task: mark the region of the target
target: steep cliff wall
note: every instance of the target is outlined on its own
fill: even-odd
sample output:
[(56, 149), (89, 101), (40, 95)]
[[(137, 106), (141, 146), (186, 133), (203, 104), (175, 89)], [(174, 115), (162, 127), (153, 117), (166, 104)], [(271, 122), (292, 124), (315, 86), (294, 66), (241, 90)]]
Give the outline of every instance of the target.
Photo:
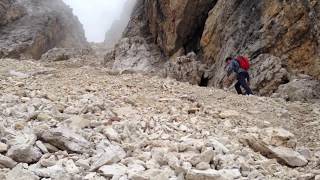
[[(231, 0), (225, 1), (203, 0), (176, 0), (172, 1), (140, 0), (135, 10), (142, 14), (140, 19), (134, 13), (124, 36), (127, 37), (137, 34), (137, 26), (142, 29), (150, 42), (157, 44), (161, 51), (166, 57), (168, 66), (166, 74), (178, 74), (170, 71), (182, 71), (178, 77), (172, 76), (180, 80), (188, 80), (194, 84), (201, 84), (205, 78), (205, 85), (211, 86), (222, 87), (222, 81), (225, 75), (224, 70), (224, 59), (228, 56), (245, 55), (250, 57), (252, 65), (251, 75), (253, 76), (252, 86), (255, 92), (262, 95), (271, 95), (276, 92), (280, 86), (297, 79), (304, 77), (317, 85), (313, 88), (316, 92), (319, 88), (320, 70), (320, 33), (319, 29), (320, 21), (320, 2), (312, 0), (295, 0), (291, 1), (267, 0)], [(173, 60), (178, 57), (186, 55), (191, 52), (196, 52), (193, 60), (183, 61)], [(183, 71), (187, 67), (196, 69)], [(315, 93), (310, 96), (319, 96), (319, 93)], [(305, 74), (311, 77), (302, 76), (298, 74)], [(199, 73), (187, 73), (197, 71)], [(190, 65), (184, 63), (191, 63)]]
[[(252, 58), (253, 70), (258, 69), (265, 64), (268, 59), (273, 59), (268, 66), (271, 67), (279, 65), (285, 69), (278, 68), (279, 72), (274, 69), (261, 69), (254, 75), (259, 78), (259, 74), (270, 73), (274, 73), (270, 80), (262, 79), (270, 82), (258, 82), (257, 87), (259, 90), (269, 87), (275, 77), (280, 80), (276, 75), (281, 71), (287, 70), (289, 74), (304, 73), (320, 79), (320, 66), (319, 41), (320, 39), (318, 27), (320, 19), (319, 3), (315, 1), (299, 0), (287, 1), (261, 0), (230, 0), (228, 1), (219, 1), (210, 13), (201, 41), (201, 45), (204, 55), (204, 61), (206, 64), (213, 65), (215, 70), (212, 74), (212, 84), (218, 86), (221, 80), (223, 63), (224, 58), (231, 55), (244, 54)], [(283, 82), (280, 81), (275, 84), (273, 88), (269, 89), (265, 93), (275, 90), (278, 85), (285, 82), (287, 78), (283, 78)], [(260, 57), (264, 54), (263, 58)]]
[(82, 26), (76, 17), (72, 14), (72, 10), (68, 7), (60, 0), (0, 0), (0, 57), (14, 57), (18, 58), (23, 57), (38, 59), (48, 50), (54, 47), (87, 47), (88, 45), (85, 38)]
[(107, 47), (111, 47), (113, 46), (121, 39), (123, 31), (124, 31), (130, 19), (132, 11), (135, 6), (136, 2), (136, 0), (127, 0), (126, 3), (125, 3), (120, 16), (113, 22), (110, 28), (106, 33), (104, 42)]
[[(119, 41), (111, 53), (109, 52), (105, 59), (107, 65), (110, 60), (115, 62), (113, 68), (118, 70), (127, 69), (137, 70), (136, 66), (139, 66), (138, 70), (148, 71), (153, 64), (157, 64), (158, 68), (162, 62), (169, 57), (176, 57), (192, 51), (198, 52), (200, 49), (200, 41), (204, 26), (210, 10), (214, 5), (216, 1), (212, 0), (187, 1), (183, 0), (173, 1), (166, 0), (162, 1), (146, 0), (138, 0), (134, 9), (127, 27), (124, 31), (123, 36), (124, 40)], [(122, 61), (122, 65), (118, 66), (120, 61)], [(145, 63), (150, 59), (151, 63)], [(140, 66), (142, 61), (144, 65)], [(164, 58), (162, 55), (168, 57)]]
[(148, 28), (154, 39), (154, 42), (158, 44), (163, 51), (167, 56), (171, 56), (181, 49), (182, 47), (184, 51), (198, 50), (201, 36), (206, 19), (210, 10), (215, 4), (216, 0), (198, 0), (194, 1), (188, 0), (165, 0), (161, 1), (149, 0), (145, 0), (144, 4), (145, 8), (146, 15), (146, 19), (148, 23)]

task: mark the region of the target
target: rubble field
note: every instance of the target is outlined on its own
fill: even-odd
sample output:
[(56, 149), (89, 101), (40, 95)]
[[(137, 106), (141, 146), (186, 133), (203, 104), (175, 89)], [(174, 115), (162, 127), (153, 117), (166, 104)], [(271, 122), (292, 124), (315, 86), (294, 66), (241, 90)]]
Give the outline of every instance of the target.
[(241, 96), (219, 89), (195, 86), (168, 78), (166, 79), (145, 74), (117, 73), (97, 65), (90, 65), (76, 59), (58, 62), (19, 61), (12, 59), (0, 59), (0, 179), (15, 180), (59, 180), (83, 180), (127, 180), (218, 180), (241, 179), (283, 179), (320, 180), (320, 103), (287, 102), (279, 98), (251, 96)]

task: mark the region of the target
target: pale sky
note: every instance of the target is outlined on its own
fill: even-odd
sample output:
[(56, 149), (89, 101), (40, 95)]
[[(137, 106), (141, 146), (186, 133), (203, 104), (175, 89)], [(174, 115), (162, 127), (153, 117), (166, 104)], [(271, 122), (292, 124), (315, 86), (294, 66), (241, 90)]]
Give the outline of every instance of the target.
[(80, 21), (83, 25), (86, 33), (87, 40), (91, 42), (103, 42), (104, 40), (106, 31), (110, 28), (111, 25), (114, 20), (119, 18), (122, 9), (124, 5), (126, 0), (62, 0), (67, 4), (73, 9), (73, 13), (78, 17)]

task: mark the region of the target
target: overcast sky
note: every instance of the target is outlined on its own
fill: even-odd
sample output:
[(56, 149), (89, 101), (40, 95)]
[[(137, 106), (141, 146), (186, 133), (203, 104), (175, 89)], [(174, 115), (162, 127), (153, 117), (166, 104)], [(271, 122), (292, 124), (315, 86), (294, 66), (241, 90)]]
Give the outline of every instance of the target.
[(126, 0), (62, 0), (66, 3), (73, 9), (74, 14), (78, 16), (79, 19), (83, 25), (86, 32), (86, 36), (88, 41), (93, 42), (102, 42), (104, 39), (105, 33), (110, 27), (113, 21), (114, 20), (119, 18), (120, 14)]

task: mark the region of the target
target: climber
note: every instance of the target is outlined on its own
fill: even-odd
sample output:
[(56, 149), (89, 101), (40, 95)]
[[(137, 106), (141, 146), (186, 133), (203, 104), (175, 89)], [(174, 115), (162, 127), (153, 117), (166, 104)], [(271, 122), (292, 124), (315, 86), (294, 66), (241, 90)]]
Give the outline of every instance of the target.
[(243, 94), (241, 88), (242, 86), (245, 90), (246, 95), (251, 95), (253, 94), (252, 91), (249, 86), (250, 84), (250, 77), (248, 71), (250, 67), (249, 61), (246, 57), (240, 56), (236, 58), (229, 57), (225, 59), (227, 64), (226, 66), (227, 76), (227, 80), (231, 81), (230, 80), (230, 76), (233, 72), (237, 75), (236, 76), (238, 82), (235, 84), (235, 88), (238, 94)]

